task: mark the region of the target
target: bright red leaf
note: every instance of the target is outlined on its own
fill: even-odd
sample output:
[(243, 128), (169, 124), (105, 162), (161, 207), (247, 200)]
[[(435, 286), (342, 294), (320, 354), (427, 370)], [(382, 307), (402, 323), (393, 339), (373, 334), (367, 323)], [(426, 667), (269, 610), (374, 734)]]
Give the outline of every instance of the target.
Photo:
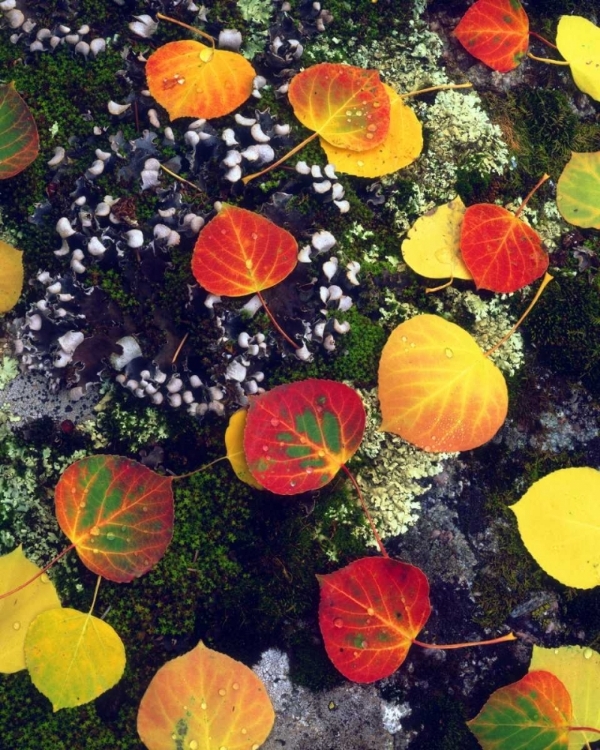
[(198, 236), (192, 258), (192, 271), (199, 284), (213, 295), (240, 296), (258, 292), (273, 286), (287, 277), (296, 266), (298, 249), (297, 243), (292, 235), (269, 220), (253, 212), (226, 204), (214, 219), (206, 224)]
[(507, 72), (517, 67), (528, 49), (529, 33), (529, 23), (527, 15), (518, 0), (477, 0), (467, 11), (454, 31), (456, 37), (469, 53), (498, 72)]
[(99, 455), (84, 458), (70, 465), (63, 473), (55, 489), (56, 515), (61, 529), (74, 544), (81, 559), (91, 571), (113, 581), (128, 582), (150, 570), (163, 556), (172, 538), (174, 514), (171, 478), (160, 476), (139, 463), (119, 456)]
[(548, 267), (548, 256), (543, 247), (541, 238), (534, 230), (509, 211), (498, 205), (481, 203), (468, 207), (463, 220), (460, 241), (460, 248), (463, 260), (473, 278), (478, 289), (484, 288), (499, 293), (513, 292), (531, 283), (543, 275)]
[(328, 655), (335, 666), (345, 677), (356, 682), (371, 682), (388, 676), (395, 672), (404, 661), (414, 639), (427, 621), (430, 615), (429, 586), (426, 576), (420, 569), (409, 564), (383, 557), (371, 557), (358, 560), (331, 574), (318, 576), (321, 589), (319, 612), (319, 623)]
[(262, 486), (276, 494), (291, 495), (320, 488), (328, 483), (359, 447), (365, 429), (365, 412), (361, 399), (353, 389), (339, 382), (316, 379), (308, 379), (277, 387), (251, 399), (244, 436), (244, 449), (250, 472)]

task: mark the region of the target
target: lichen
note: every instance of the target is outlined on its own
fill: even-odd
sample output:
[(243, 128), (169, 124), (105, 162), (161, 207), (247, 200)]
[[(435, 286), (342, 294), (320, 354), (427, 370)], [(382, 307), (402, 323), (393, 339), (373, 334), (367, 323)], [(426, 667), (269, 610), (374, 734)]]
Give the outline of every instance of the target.
[(0, 390), (2, 390), (17, 376), (19, 371), (18, 367), (18, 363), (14, 358), (4, 355), (0, 361)]

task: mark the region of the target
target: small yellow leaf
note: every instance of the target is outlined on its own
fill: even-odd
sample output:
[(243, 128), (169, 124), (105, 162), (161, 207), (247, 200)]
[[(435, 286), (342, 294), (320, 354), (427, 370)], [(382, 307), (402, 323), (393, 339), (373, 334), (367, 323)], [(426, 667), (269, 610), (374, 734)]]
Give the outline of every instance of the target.
[(17, 302), (21, 294), (24, 275), (22, 259), (22, 252), (13, 247), (0, 239), (0, 314), (7, 312), (12, 309)]
[(525, 545), (540, 566), (549, 574), (565, 585), (580, 588), (591, 588), (600, 585), (600, 503), (600, 471), (589, 467), (560, 469), (535, 482), (520, 500), (511, 507), (517, 518), (519, 531)]
[(253, 477), (248, 467), (243, 447), (243, 440), (247, 414), (247, 409), (240, 409), (232, 415), (225, 433), (225, 442), (227, 457), (237, 477), (243, 482), (257, 489), (263, 489), (262, 485)]
[(466, 209), (461, 198), (457, 197), (448, 203), (434, 208), (415, 221), (402, 245), (403, 257), (408, 266), (417, 273), (428, 278), (456, 278), (469, 280), (473, 279), (461, 258), (459, 246), (462, 222)]
[[(61, 604), (54, 586), (46, 574), (42, 574), (39, 578), (9, 597), (0, 599), (0, 672), (12, 673), (26, 668), (24, 649), (25, 638), (30, 622), (43, 611), (54, 608), (60, 608)], [(40, 568), (26, 558), (21, 546), (0, 558), (0, 571), (1, 593), (13, 590), (39, 573)]]
[(25, 641), (25, 661), (34, 685), (52, 702), (54, 711), (64, 708), (77, 706), (91, 701), (117, 683), (123, 674), (126, 662), (124, 646), (119, 636), (108, 623), (92, 615), (68, 608), (46, 610), (30, 624)]
[(600, 102), (600, 29), (587, 19), (579, 16), (562, 16), (558, 22), (556, 42), (559, 51), (569, 64), (575, 83), (579, 89), (596, 100)]

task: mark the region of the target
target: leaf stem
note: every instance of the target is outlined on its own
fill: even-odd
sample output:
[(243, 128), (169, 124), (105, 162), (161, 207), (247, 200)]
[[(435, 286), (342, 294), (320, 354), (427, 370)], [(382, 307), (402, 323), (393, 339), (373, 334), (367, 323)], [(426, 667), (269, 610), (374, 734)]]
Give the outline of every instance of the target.
[(182, 177), (178, 175), (174, 172), (164, 166), (164, 165), (160, 164), (160, 168), (174, 178), (188, 185), (199, 192), (203, 193), (204, 191), (196, 185)]
[(517, 219), (531, 198), (534, 194), (545, 181), (549, 179), (550, 175), (549, 176), (546, 172), (527, 195), (519, 207), (515, 214), (515, 216)]
[(449, 84), (430, 87), (423, 89), (418, 90), (398, 95), (402, 98), (405, 98), (415, 96), (421, 94), (437, 91), (457, 89), (466, 88), (470, 88), (473, 84), (469, 82), (459, 84)]
[(243, 185), (245, 185), (252, 180), (267, 173), (273, 169), (277, 168), (277, 167), (299, 151), (306, 145), (317, 137), (320, 134), (316, 131), (292, 149), (286, 154), (278, 160), (261, 171), (257, 172), (242, 178)]
[(448, 650), (479, 646), (494, 645), (499, 643), (517, 640), (517, 636), (512, 632), (503, 636), (493, 639), (483, 641), (471, 642), (466, 642), (462, 643), (445, 645), (429, 644), (413, 639), (412, 643), (421, 647), (429, 649)]
[(98, 576), (94, 592), (92, 603), (89, 611), (88, 616), (91, 616), (93, 612), (95, 605), (102, 577), (103, 576), (99, 575)]
[(366, 516), (369, 524), (376, 540), (378, 546), (383, 557), (390, 558), (385, 548), (368, 509), (359, 486), (355, 478), (344, 463), (342, 468), (351, 481), (357, 492), (362, 508), (362, 509)]
[(569, 726), (568, 729), (570, 731), (592, 732), (595, 733), (600, 734), (600, 729), (588, 727), (583, 727), (577, 726), (573, 727)]
[(42, 569), (26, 582), (7, 592), (0, 594), (0, 600), (9, 596), (21, 590), (34, 581), (43, 574), (71, 550), (76, 547), (75, 542), (61, 552), (54, 558)]
[(173, 18), (165, 15), (159, 12), (157, 12), (156, 16), (158, 19), (167, 21), (173, 23), (189, 30), (194, 33), (199, 35), (210, 41), (213, 53), (215, 49), (215, 42), (213, 37), (199, 29)]
[(560, 61), (547, 58), (538, 57), (527, 51), (527, 56), (531, 59), (548, 64), (563, 66), (567, 66), (570, 64), (566, 61)]
[(263, 297), (260, 291), (258, 291), (257, 294), (265, 311), (267, 314), (273, 325), (280, 334), (292, 347), (296, 349), (300, 349), (301, 347), (298, 343), (293, 341), (283, 330), (278, 323), (272, 314)]
[(212, 461), (194, 470), (189, 472), (182, 475), (178, 475), (170, 477), (172, 481), (175, 481), (187, 478), (193, 475), (201, 472), (209, 468), (219, 462), (224, 460), (229, 457), (226, 455), (215, 459)]
[(173, 356), (171, 364), (175, 364), (176, 361), (185, 343), (189, 336), (189, 330), (184, 336), (178, 346)]
[(534, 37), (541, 41), (548, 46), (555, 49), (558, 49), (556, 45), (546, 39), (542, 36), (536, 32), (530, 30), (529, 34)]

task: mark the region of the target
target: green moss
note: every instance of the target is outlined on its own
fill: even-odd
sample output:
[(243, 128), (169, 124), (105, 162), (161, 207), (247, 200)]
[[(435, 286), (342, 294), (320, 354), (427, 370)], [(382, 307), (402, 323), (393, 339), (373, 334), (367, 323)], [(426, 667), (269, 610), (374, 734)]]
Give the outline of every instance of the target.
[(331, 376), (337, 380), (351, 380), (355, 386), (367, 388), (376, 384), (378, 365), (382, 349), (387, 337), (386, 332), (378, 321), (374, 321), (363, 315), (356, 308), (352, 308), (338, 318), (349, 322), (351, 326), (349, 333), (338, 338), (337, 347), (339, 351), (331, 366)]

